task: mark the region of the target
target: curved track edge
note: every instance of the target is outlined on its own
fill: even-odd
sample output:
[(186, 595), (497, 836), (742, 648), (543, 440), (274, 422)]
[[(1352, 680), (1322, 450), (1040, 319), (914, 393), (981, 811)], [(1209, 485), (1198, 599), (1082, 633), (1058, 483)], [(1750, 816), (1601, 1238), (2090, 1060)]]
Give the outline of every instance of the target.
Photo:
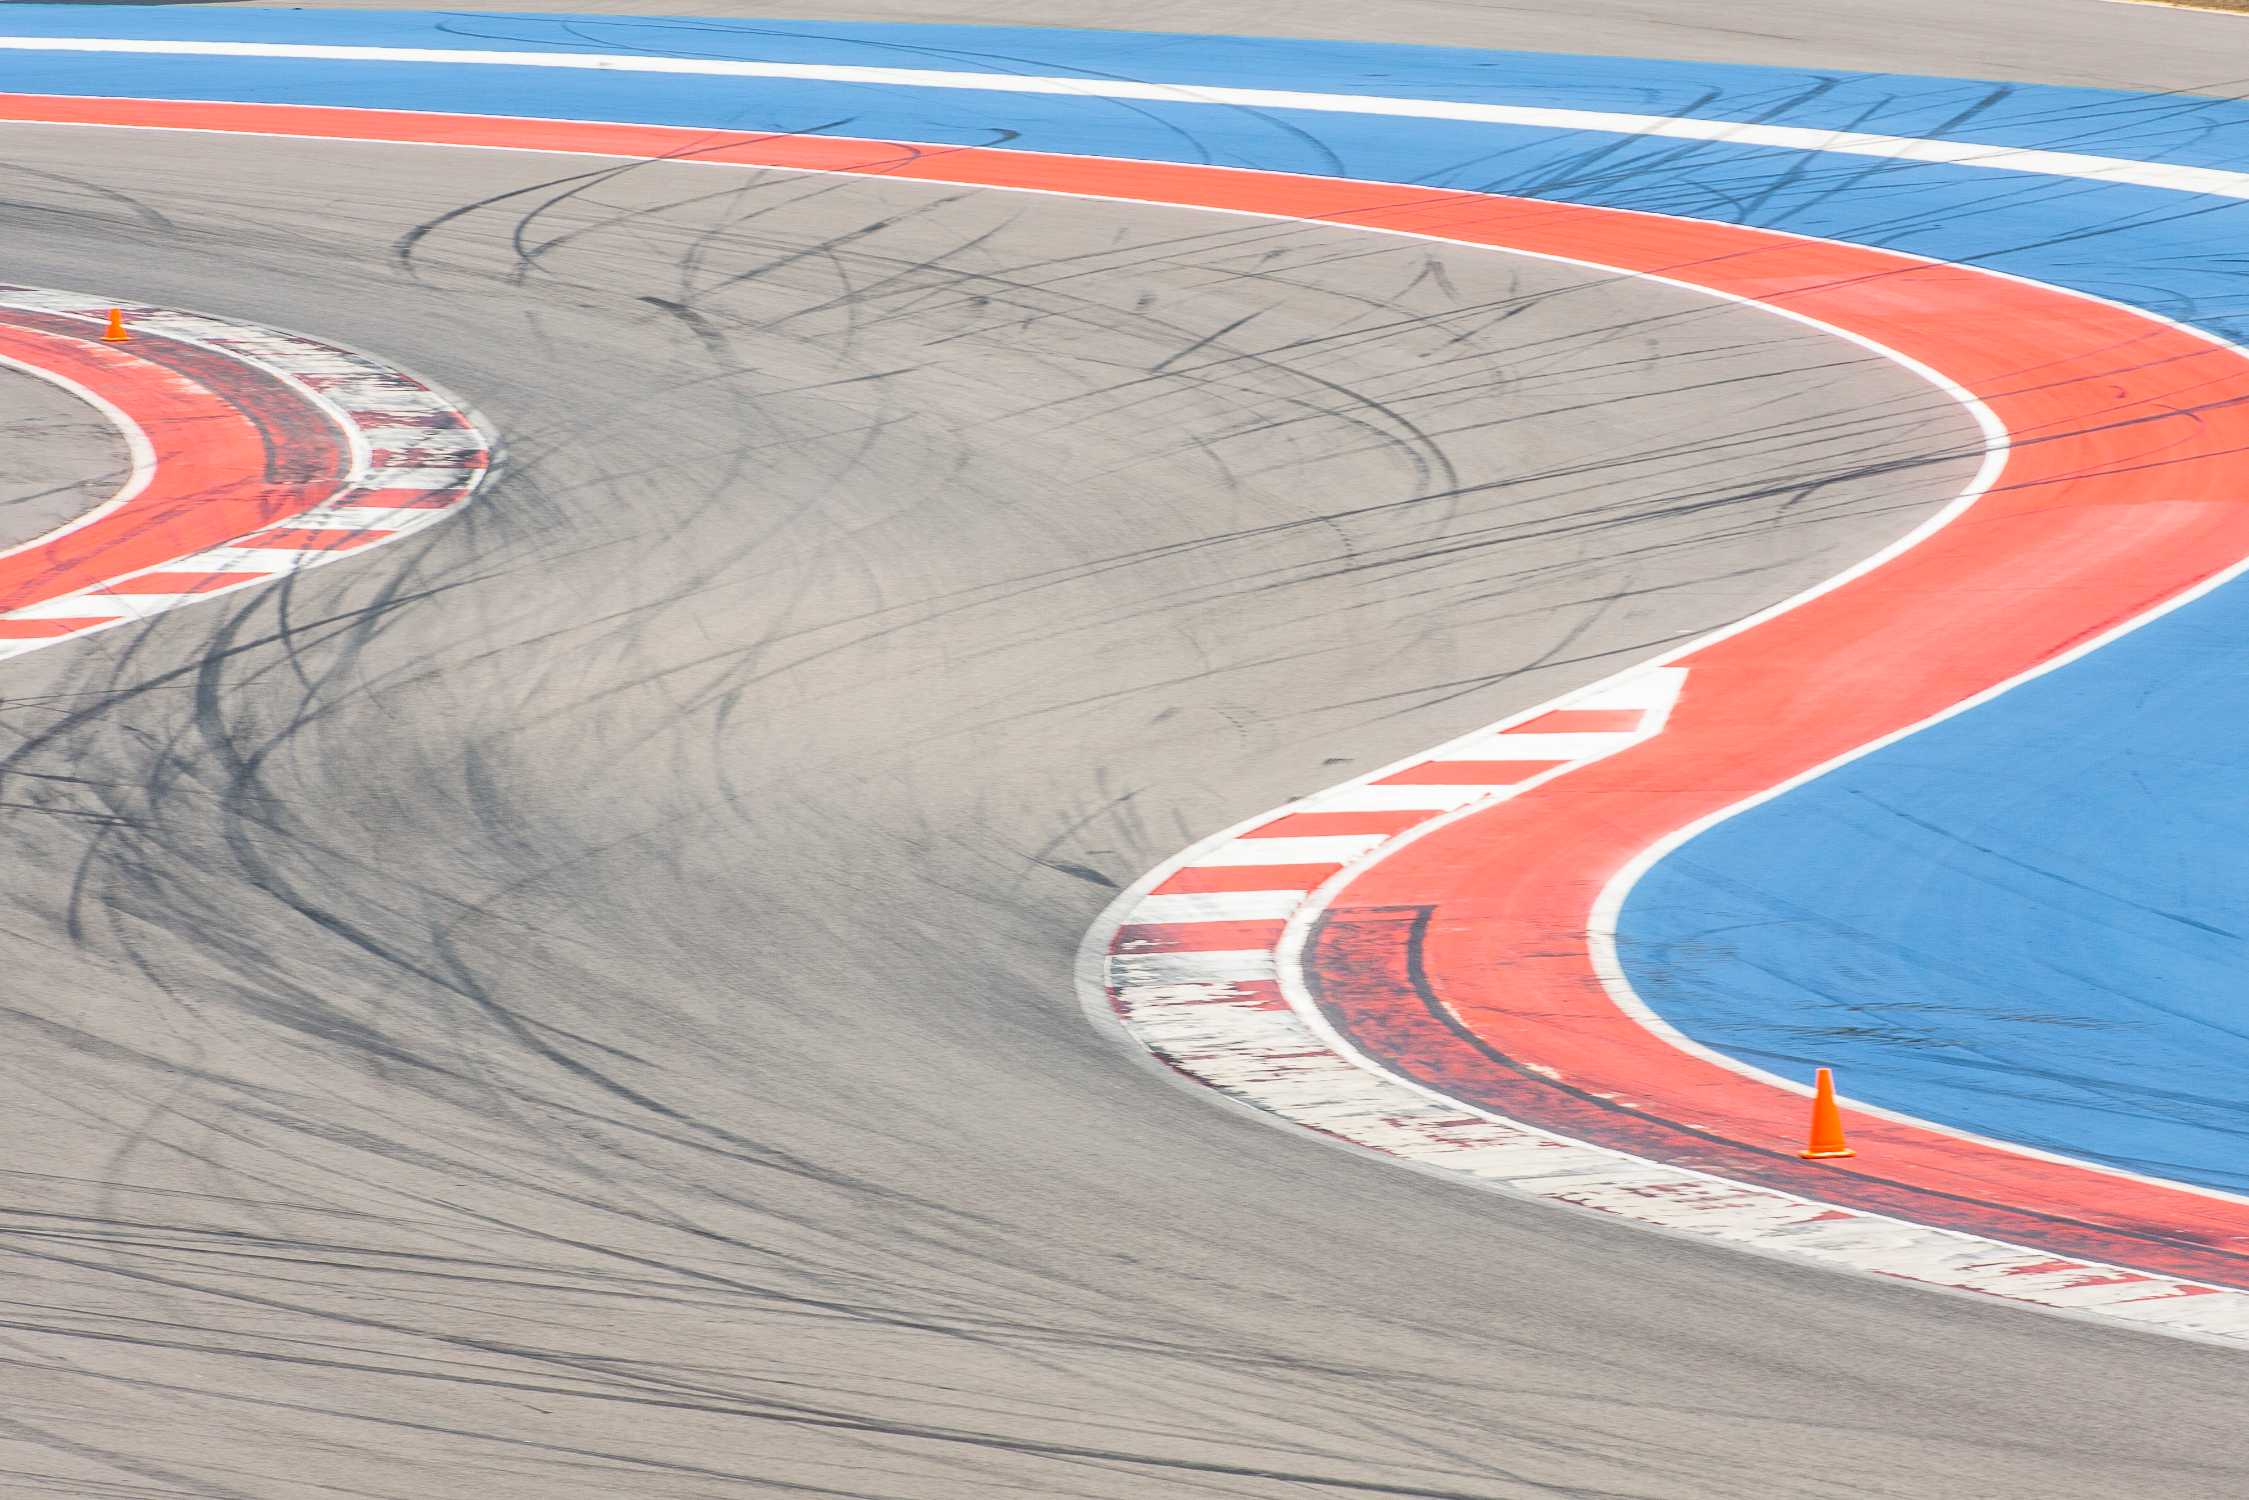
[(148, 619), (169, 610), (280, 579), (413, 534), (457, 511), (473, 497), (493, 467), (494, 445), (476, 415), (427, 383), (369, 355), (290, 332), (176, 309), (124, 303), (128, 341), (101, 338), (112, 303), (76, 293), (0, 285), (0, 357), (49, 374), (118, 424), (135, 456), (134, 474), (118, 495), (85, 516), (0, 556), (0, 660)]
[[(2228, 1197), (1859, 1111), (1854, 1125), (1887, 1149), (1844, 1168), (1795, 1160), (1789, 1119), (1760, 1138), (1737, 1127), (1802, 1105), (1738, 1063), (1683, 1053), (1622, 981), (1614, 923), (1633, 876), (1703, 827), (2095, 649), (2235, 576), (2249, 544), (2225, 500), (2240, 471), (2249, 360), (2207, 335), (2076, 295), (2003, 279), (2002, 295), (2065, 298), (2083, 348), (2010, 350), (1963, 382), (2012, 415), (1999, 496), (1970, 511), (1977, 487), (1901, 543), (1797, 598), (1621, 675), (1227, 830), (1166, 863), (1115, 903), (1088, 937), (1080, 980), (1141, 1044), (1185, 1075), (1329, 1136), (1494, 1185), (1651, 1225), (1854, 1270), (2226, 1343), (2249, 1342), (2249, 1297), (2240, 1288), (2249, 1223)], [(2004, 564), (2027, 551), (2025, 573), (2004, 607), (2037, 628), (1984, 641), (1931, 675), (1937, 698), (1917, 714), (1864, 680), (1918, 662), (1875, 633), (1902, 620), (1990, 630), (1990, 611), (1944, 603), (1948, 587), (1988, 603), (1990, 582), (1962, 559)], [(2032, 536), (2071, 528), (2056, 515), (2146, 527), (2149, 545), (2100, 543), (2046, 577)], [(2116, 440), (2166, 410), (2209, 442), (2156, 460)], [(1826, 674), (1873, 703), (1871, 720), (1845, 704), (1791, 720), (1787, 701)], [(1943, 314), (1898, 295), (1906, 279), (1892, 263), (1887, 310), (1924, 353)], [(1765, 1103), (1716, 1129), (1702, 1119), (1747, 1078)], [(1683, 694), (1705, 711), (1683, 737), (1674, 729)], [(2190, 514), (2189, 536), (2166, 535), (2165, 517)], [(1699, 815), (1641, 829), (1687, 804)]]

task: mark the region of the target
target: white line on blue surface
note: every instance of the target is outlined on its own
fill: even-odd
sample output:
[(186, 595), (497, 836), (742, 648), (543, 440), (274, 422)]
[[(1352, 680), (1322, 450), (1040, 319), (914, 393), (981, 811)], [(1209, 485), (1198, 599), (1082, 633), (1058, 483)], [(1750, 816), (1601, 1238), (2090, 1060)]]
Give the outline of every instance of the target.
[(883, 67), (605, 54), (285, 43), (0, 36), (0, 51), (511, 67), (759, 79), (1330, 113), (1544, 128), (1776, 148), (2106, 182), (2249, 200), (2249, 172), (1995, 145), (1703, 118), (1336, 93)]

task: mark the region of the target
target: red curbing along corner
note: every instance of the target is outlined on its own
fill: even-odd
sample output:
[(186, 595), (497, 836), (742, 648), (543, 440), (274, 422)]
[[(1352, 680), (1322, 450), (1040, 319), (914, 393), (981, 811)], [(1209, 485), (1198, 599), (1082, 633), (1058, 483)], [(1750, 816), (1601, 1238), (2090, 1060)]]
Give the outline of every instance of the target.
[[(1848, 1119), (1860, 1158), (1813, 1167), (1785, 1148), (1801, 1127), (1802, 1096), (1684, 1046), (1636, 1005), (1609, 951), (1621, 892), (1652, 849), (1732, 808), (2050, 668), (2212, 585), (2249, 556), (2249, 359), (2239, 350), (2130, 309), (1965, 270), (1885, 277), (1875, 295), (1838, 265), (1830, 282), (1782, 301), (1868, 333), (1976, 393), (2015, 438), (1989, 492), (1919, 544), (1757, 623), (1670, 654), (1686, 685), (1661, 733), (1513, 799), (1430, 823), (1328, 890), (1306, 918), (1305, 978), (1332, 1026), (1400, 1074), (1519, 1121), (1740, 1181), (2078, 1257), (2235, 1288), (2249, 1288), (2249, 1202), (1860, 1111)], [(1358, 957), (1370, 942), (1396, 947), (1395, 982), (1373, 981)]]
[(491, 447), (471, 416), (417, 380), (366, 356), (279, 331), (160, 308), (131, 308), (139, 333), (125, 334), (125, 309), (95, 305), (76, 295), (0, 286), (0, 358), (73, 389), (120, 425), (135, 456), (134, 473), (115, 498), (51, 533), (0, 553), (0, 659), (150, 617), (156, 613), (277, 578), (424, 527), (468, 500), (489, 470)]

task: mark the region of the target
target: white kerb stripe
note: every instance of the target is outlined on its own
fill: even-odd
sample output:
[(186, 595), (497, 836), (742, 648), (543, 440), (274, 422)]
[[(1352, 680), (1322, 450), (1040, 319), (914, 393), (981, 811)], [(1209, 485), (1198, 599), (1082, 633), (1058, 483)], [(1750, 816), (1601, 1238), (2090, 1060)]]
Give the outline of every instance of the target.
[[(1555, 706), (1570, 709), (1635, 709), (1666, 713), (1677, 700), (1689, 670), (1679, 667), (1660, 667), (1629, 675), (1567, 696)], [(1656, 727), (1643, 722), (1642, 733)]]
[(1145, 896), (1133, 906), (1126, 921), (1135, 924), (1235, 921), (1284, 920), (1305, 900), (1307, 889), (1155, 895)]
[(378, 466), (369, 469), (355, 489), (360, 491), (393, 489), (402, 490), (436, 491), (462, 485), (483, 470), (456, 465), (448, 466), (415, 466), (401, 467)]
[[(412, 388), (401, 388), (395, 381), (318, 379), (308, 381), (328, 395), (340, 400), (348, 399), (347, 394), (357, 389), (362, 398), (382, 409), (366, 413), (372, 422), (395, 421), (402, 417), (436, 413), (451, 410), (449, 404), (433, 392)], [(416, 431), (451, 430), (457, 429), (416, 427)]]
[(217, 588), (189, 594), (144, 593), (140, 594), (105, 593), (88, 596), (75, 596), (81, 605), (98, 605), (98, 608), (82, 608), (79, 612), (86, 615), (101, 614), (136, 620), (151, 618), (166, 611), (219, 596), (237, 589), (250, 587), (265, 581), (265, 575), (243, 575), (239, 581)]
[(406, 426), (380, 426), (360, 424), (360, 431), (371, 448), (381, 450), (408, 450), (445, 455), (466, 455), (483, 451), (484, 444), (480, 435), (471, 430), (460, 428), (437, 428)]
[(39, 601), (0, 613), (0, 618), (15, 620), (41, 620), (116, 617), (124, 612), (121, 608), (106, 598), (97, 601), (83, 594), (74, 594)]
[(1370, 812), (1421, 811), (1448, 811), (1507, 790), (1487, 785), (1382, 785), (1354, 783), (1316, 794), (1291, 805), (1291, 810)]
[(1387, 841), (1389, 834), (1357, 834), (1309, 837), (1240, 838), (1199, 854), (1193, 862), (1198, 866), (1231, 866), (1345, 864)]
[(316, 508), (287, 518), (276, 524), (290, 529), (359, 531), (366, 530), (404, 530), (420, 523), (426, 518), (443, 517), (445, 510), (416, 507), (407, 508), (338, 504)]
[(1350, 94), (1030, 75), (1009, 75), (901, 68), (635, 55), (276, 43), (0, 36), (0, 50), (128, 55), (164, 55), (476, 66), (784, 80), (1409, 118), (1703, 141), (2025, 173), (2249, 199), (2249, 173), (2075, 153), (1726, 120)]
[[(208, 342), (221, 343), (236, 352), (255, 354), (262, 361), (287, 370), (290, 374), (302, 377), (347, 376), (356, 379), (369, 379), (364, 363), (326, 350), (301, 348), (294, 340), (285, 342), (265, 341), (254, 342), (236, 337), (223, 339), (213, 338)], [(150, 327), (161, 326), (154, 320), (150, 320)]]
[(1167, 986), (1210, 982), (1269, 981), (1275, 979), (1275, 956), (1271, 949), (1165, 953), (1116, 953), (1109, 958), (1111, 982), (1120, 987)]
[(363, 372), (342, 376), (291, 370), (308, 384), (340, 403), (360, 403), (386, 416), (392, 410), (416, 413), (432, 412), (449, 409), (443, 399), (426, 390), (403, 386), (395, 378), (367, 375)]
[(1565, 763), (1604, 757), (1630, 745), (1642, 736), (1635, 733), (1604, 732), (1600, 733), (1503, 733), (1469, 737), (1449, 743), (1433, 760), (1487, 760), (1492, 761)]
[(165, 570), (199, 574), (224, 573), (251, 573), (266, 575), (301, 570), (347, 554), (314, 550), (275, 548), (251, 548), (236, 544), (218, 547), (177, 559), (167, 565)]

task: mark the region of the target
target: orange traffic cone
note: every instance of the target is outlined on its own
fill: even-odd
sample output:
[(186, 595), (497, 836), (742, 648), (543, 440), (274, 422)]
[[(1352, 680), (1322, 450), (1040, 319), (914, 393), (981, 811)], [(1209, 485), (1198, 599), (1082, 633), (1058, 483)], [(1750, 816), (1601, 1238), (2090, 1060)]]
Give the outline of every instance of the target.
[(124, 342), (131, 338), (126, 329), (121, 309), (112, 307), (109, 311), (106, 330), (101, 339), (110, 342)]
[(1831, 1069), (1823, 1067), (1817, 1069), (1815, 1094), (1808, 1148), (1799, 1154), (1802, 1159), (1811, 1160), (1852, 1157), (1856, 1154), (1846, 1143), (1839, 1110), (1836, 1102)]

